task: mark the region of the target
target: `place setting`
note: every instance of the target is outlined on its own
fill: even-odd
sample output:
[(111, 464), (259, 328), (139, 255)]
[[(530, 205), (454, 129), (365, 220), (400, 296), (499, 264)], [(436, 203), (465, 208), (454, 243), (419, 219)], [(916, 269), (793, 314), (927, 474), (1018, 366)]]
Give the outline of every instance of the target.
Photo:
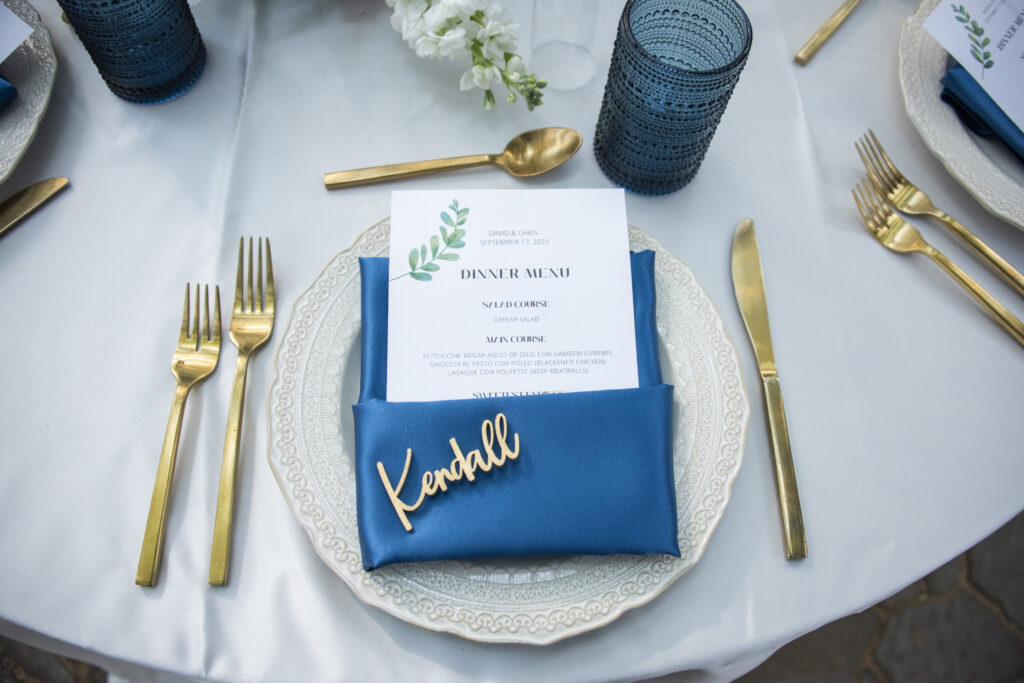
[[(484, 642), (545, 644), (590, 631), (655, 598), (700, 559), (724, 511), (742, 460), (749, 407), (736, 351), (721, 317), (690, 268), (639, 227), (629, 226), (622, 189), (416, 190), (394, 187), (390, 214), (334, 259), (298, 299), (280, 342), (269, 406), (269, 461), (285, 498), (321, 559), (365, 602), (413, 624)], [(750, 49), (751, 28), (744, 12), (733, 2), (702, 3), (633, 1), (625, 6), (593, 147), (604, 172), (618, 185), (638, 194), (661, 195), (680, 190), (695, 176)], [(528, 177), (570, 162), (582, 143), (579, 132), (555, 126), (515, 135), (503, 152), (324, 173), (327, 190), (481, 165), (498, 165), (513, 175)], [(623, 86), (638, 79), (680, 112), (667, 118)], [(679, 39), (661, 43), (665, 56), (650, 57), (651, 40), (666, 33)], [(724, 35), (707, 37), (696, 28), (702, 20), (717, 22)], [(648, 134), (632, 136), (626, 131), (646, 119)], [(799, 508), (791, 475), (789, 511)], [(686, 7), (685, 20), (661, 10)], [(700, 59), (688, 69), (672, 65)]]
[[(961, 3), (943, 3), (938, 0), (923, 0), (903, 24), (898, 45), (898, 75), (907, 114), (923, 141), (954, 178), (986, 208), (994, 214), (1018, 227), (1024, 228), (1024, 164), (1021, 159), (1024, 136), (1021, 132), (1020, 112), (1015, 119), (1000, 111), (1000, 106), (1010, 107), (1007, 112), (1019, 111), (1019, 93), (1013, 106), (1003, 99), (1001, 105), (994, 104), (987, 94), (978, 94), (1001, 78), (1006, 98), (1012, 98), (1020, 77), (1020, 68), (1012, 68), (1021, 61), (997, 47), (1007, 32), (1016, 33), (1017, 15), (1021, 10), (1020, 3), (1009, 2), (986, 21), (984, 3), (965, 3), (970, 9), (967, 19), (952, 10)], [(962, 116), (965, 106), (984, 116), (987, 111), (1004, 126), (1006, 139), (1017, 145), (1017, 154), (993, 137), (993, 130), (987, 130), (987, 138), (977, 135), (978, 125), (967, 126)], [(971, 34), (964, 30), (970, 23), (972, 13), (980, 31), (978, 58), (971, 54)], [(971, 100), (951, 107), (951, 84), (954, 91), (970, 93)], [(983, 67), (986, 61), (999, 62), (990, 67)], [(987, 51), (989, 58), (978, 61)]]
[[(1024, 67), (1013, 51), (1013, 39), (1024, 24), (1024, 3), (1008, 2), (994, 8), (973, 2), (947, 5), (925, 0), (904, 24), (900, 42), (899, 72), (908, 114), (926, 143), (952, 174), (987, 210), (1024, 229), (1018, 209), (1024, 199), (1024, 135), (1019, 126), (1024, 120), (1024, 100), (1018, 84)], [(854, 145), (867, 176), (853, 189), (853, 199), (866, 230), (886, 248), (897, 253), (920, 253), (932, 260), (978, 303), (1014, 340), (1024, 346), (1024, 323), (956, 263), (932, 245), (912, 223), (900, 216), (927, 217), (947, 229), (958, 241), (1005, 282), (1017, 295), (1024, 296), (1024, 276), (970, 229), (936, 205), (930, 195), (901, 172), (873, 131), (869, 130)]]

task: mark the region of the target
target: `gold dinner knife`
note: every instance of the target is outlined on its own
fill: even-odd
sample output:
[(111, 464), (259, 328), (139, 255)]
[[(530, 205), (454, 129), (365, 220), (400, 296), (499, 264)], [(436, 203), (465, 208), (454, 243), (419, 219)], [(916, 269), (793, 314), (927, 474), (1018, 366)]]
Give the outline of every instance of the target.
[(12, 228), (24, 218), (68, 185), (68, 178), (58, 177), (40, 181), (16, 193), (0, 204), (0, 236)]
[(807, 557), (807, 546), (778, 374), (771, 341), (762, 269), (752, 219), (743, 219), (737, 228), (732, 245), (732, 274), (735, 292), (740, 311), (752, 343), (762, 382), (771, 437), (771, 447), (787, 560)]

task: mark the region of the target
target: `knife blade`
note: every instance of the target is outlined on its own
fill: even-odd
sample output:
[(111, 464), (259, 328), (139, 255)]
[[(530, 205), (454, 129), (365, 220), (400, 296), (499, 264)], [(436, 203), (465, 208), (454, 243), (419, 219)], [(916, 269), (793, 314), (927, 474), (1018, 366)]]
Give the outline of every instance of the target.
[(69, 182), (67, 178), (57, 177), (40, 181), (24, 189), (17, 192), (0, 204), (0, 235), (4, 234), (32, 212), (67, 186)]
[(770, 333), (763, 275), (753, 221), (744, 218), (738, 226), (732, 243), (732, 275), (737, 302), (754, 350), (762, 383), (771, 438), (771, 449), (787, 560), (807, 557), (807, 545), (779, 379)]

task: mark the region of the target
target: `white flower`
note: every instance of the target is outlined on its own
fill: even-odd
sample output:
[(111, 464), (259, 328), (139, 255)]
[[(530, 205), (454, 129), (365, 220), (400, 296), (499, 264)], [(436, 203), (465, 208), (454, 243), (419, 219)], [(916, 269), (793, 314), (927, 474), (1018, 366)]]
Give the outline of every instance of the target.
[(506, 100), (514, 103), (517, 91), (523, 95), (530, 110), (541, 103), (544, 81), (529, 73), (523, 60), (515, 54), (518, 24), (512, 23), (512, 15), (501, 3), (482, 0), (384, 0), (393, 9), (391, 25), (420, 57), (455, 60), (470, 59), (473, 64), (461, 75), (460, 84), (462, 91), (477, 87), (484, 89), (484, 107), (490, 109), (496, 100), (490, 85), (495, 82), (504, 84), (508, 92)]
[(442, 35), (438, 37), (438, 51), (441, 56), (452, 60), (465, 58), (470, 56), (470, 53), (466, 46), (465, 29), (460, 26), (449, 30)]
[(460, 82), (460, 89), (464, 91), (470, 89), (475, 86), (485, 90), (489, 88), (492, 81), (501, 81), (501, 72), (494, 66), (475, 65), (462, 74)]

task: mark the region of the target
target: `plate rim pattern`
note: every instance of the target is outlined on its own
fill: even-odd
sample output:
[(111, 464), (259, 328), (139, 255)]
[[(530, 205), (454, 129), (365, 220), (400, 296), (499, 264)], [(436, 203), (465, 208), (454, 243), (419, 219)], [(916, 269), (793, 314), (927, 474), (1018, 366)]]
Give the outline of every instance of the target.
[[(305, 531), (318, 555), (364, 602), (412, 624), (478, 641), (543, 645), (604, 626), (628, 610), (651, 601), (697, 562), (724, 512), (742, 460), (750, 408), (736, 350), (713, 303), (687, 266), (639, 228), (630, 227), (631, 248), (655, 250), (659, 337), (664, 353), (673, 361), (693, 348), (695, 338), (704, 340), (689, 387), (676, 386), (676, 493), (687, 492), (690, 460), (704, 468), (700, 491), (678, 509), (681, 556), (612, 556), (525, 560), (518, 562), (459, 561), (399, 564), (363, 572), (354, 524), (354, 503), (341, 514), (328, 499), (339, 490), (325, 491), (320, 485), (334, 476), (346, 486), (355, 478), (344, 441), (343, 370), (352, 353), (358, 352), (359, 314), (358, 256), (386, 256), (390, 223), (387, 217), (359, 235), (351, 246), (334, 257), (295, 303), (275, 357), (275, 376), (268, 403), (268, 462), (295, 519)], [(544, 584), (557, 585), (557, 579), (516, 584), (509, 576), (552, 577), (562, 571), (573, 579), (599, 577), (562, 605), (545, 601)], [(670, 325), (680, 312), (665, 304), (688, 307), (691, 326)], [(484, 591), (486, 599), (463, 593), (464, 586)], [(717, 387), (722, 393), (709, 399), (696, 394)], [(312, 450), (336, 448), (343, 452), (310, 454)], [(302, 410), (306, 401), (320, 410)], [(485, 585), (487, 578), (502, 579)]]

